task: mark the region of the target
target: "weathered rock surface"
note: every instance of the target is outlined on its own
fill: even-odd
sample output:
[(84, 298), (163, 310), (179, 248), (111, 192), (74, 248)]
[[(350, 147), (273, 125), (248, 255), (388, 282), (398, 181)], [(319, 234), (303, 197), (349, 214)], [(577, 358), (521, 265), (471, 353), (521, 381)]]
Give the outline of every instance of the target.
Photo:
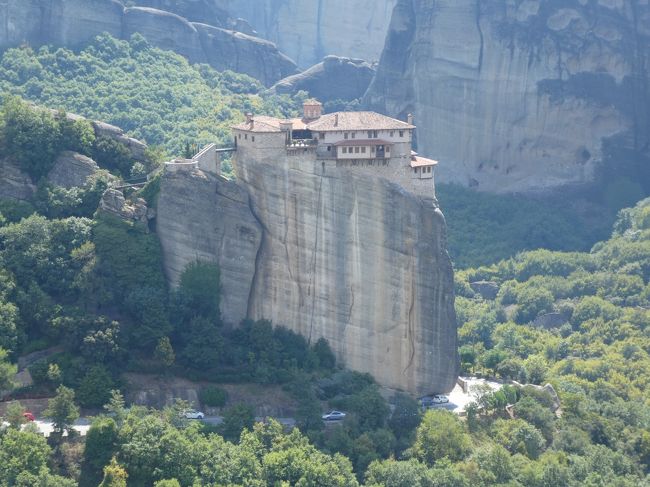
[(82, 187), (86, 185), (89, 179), (99, 171), (99, 167), (95, 161), (90, 158), (78, 153), (70, 151), (63, 151), (57, 158), (54, 165), (48, 174), (47, 181), (53, 184), (68, 189), (74, 187)]
[(419, 152), (443, 162), (436, 176), (438, 181), (453, 182), (494, 192), (529, 192), (591, 182), (602, 164), (605, 176), (625, 175), (650, 181), (648, 149), (650, 138), (650, 4), (646, 1), (621, 0), (616, 2), (576, 1), (500, 0), (481, 2), (474, 0), (398, 0), (378, 71), (364, 102), (371, 108), (400, 118), (413, 111), (417, 119)]
[(329, 54), (341, 56), (364, 58), (372, 62), (378, 60), (383, 45), (390, 20), (392, 9), (398, 0), (232, 0), (228, 1), (214, 0), (224, 5), (231, 17), (240, 17), (246, 19), (261, 36), (277, 44), (279, 48), (302, 67), (306, 68), (317, 63)]
[(174, 285), (178, 283), (182, 272), (189, 264), (197, 260), (212, 261), (219, 265), (221, 281), (221, 310), (223, 319), (228, 323), (236, 325), (247, 316), (248, 302), (256, 270), (256, 258), (262, 237), (262, 228), (251, 212), (248, 193), (233, 182), (195, 171), (191, 172), (164, 173), (157, 205), (156, 231), (159, 236), (163, 252), (165, 271), (170, 282)]
[[(126, 135), (122, 129), (113, 125), (99, 121), (91, 121), (96, 137), (105, 137), (110, 138), (126, 146), (130, 150), (132, 158), (137, 161), (146, 161), (146, 154), (147, 146), (144, 142)], [(82, 118), (76, 115), (71, 115), (74, 117)]]
[(177, 283), (182, 270), (195, 259), (214, 261), (221, 267), (222, 313), (227, 321), (237, 324), (242, 318), (267, 319), (300, 333), (313, 343), (322, 336), (328, 340), (339, 360), (351, 369), (371, 373), (381, 385), (421, 395), (453, 389), (458, 372), (457, 339), (451, 262), (446, 250), (446, 225), (441, 211), (430, 203), (383, 179), (359, 175), (343, 169), (328, 169), (326, 173), (302, 157), (274, 157), (262, 162), (237, 154), (237, 183), (208, 175), (198, 170), (165, 172), (158, 201), (157, 231), (163, 250), (165, 271), (172, 283)]
[(124, 220), (147, 224), (149, 214), (146, 202), (143, 198), (137, 198), (133, 200), (126, 200), (122, 191), (115, 189), (109, 189), (104, 192), (99, 205), (99, 210), (112, 214)]
[(133, 33), (138, 32), (145, 36), (152, 45), (165, 49), (173, 50), (188, 58), (192, 62), (207, 62), (219, 70), (236, 68), (270, 86), (276, 81), (296, 72), (296, 65), (288, 58), (280, 53), (272, 43), (228, 30), (223, 30), (209, 38), (210, 42), (206, 42), (206, 36), (201, 34), (205, 27), (195, 24), (176, 14), (148, 7), (126, 7), (118, 0), (6, 0), (0, 3), (0, 49), (16, 46), (25, 43), (35, 46), (51, 44), (69, 47), (77, 47), (86, 43), (102, 32), (107, 32), (117, 38), (128, 39)]
[(10, 159), (6, 158), (0, 158), (0, 199), (6, 199), (22, 201), (30, 201), (36, 190), (36, 186), (32, 182), (28, 174), (24, 173), (16, 163)]
[(315, 65), (303, 72), (283, 79), (276, 83), (272, 88), (278, 94), (294, 94), (302, 90), (307, 91), (312, 96), (323, 102), (338, 100), (350, 101), (361, 98), (365, 93), (375, 73), (373, 66), (363, 60), (331, 56), (327, 56), (322, 62)]

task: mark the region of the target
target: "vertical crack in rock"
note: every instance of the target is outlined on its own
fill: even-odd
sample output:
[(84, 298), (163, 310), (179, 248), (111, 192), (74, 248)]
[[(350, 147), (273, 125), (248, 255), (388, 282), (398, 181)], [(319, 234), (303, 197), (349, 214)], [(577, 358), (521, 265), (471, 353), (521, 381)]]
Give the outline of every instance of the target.
[(478, 72), (480, 73), (482, 69), (484, 52), (484, 36), (483, 31), (481, 25), (481, 0), (476, 0), (476, 26), (479, 34), (480, 40), (480, 46), (478, 62)]
[(308, 339), (308, 343), (312, 344), (312, 337), (314, 322), (314, 316), (316, 300), (316, 291), (312, 287), (313, 282), (316, 269), (316, 261), (319, 239), (319, 232), (322, 209), (322, 198), (323, 176), (320, 175), (318, 195), (318, 203), (316, 219), (315, 238), (314, 247), (312, 255), (311, 271), (308, 292), (308, 296), (311, 292), (312, 303), (310, 321), (310, 329)]
[(415, 328), (413, 318), (413, 314), (415, 306), (416, 285), (415, 272), (415, 256), (411, 253), (410, 266), (411, 283), (410, 296), (410, 304), (408, 314), (408, 319), (407, 336), (410, 348), (409, 361), (402, 373), (403, 375), (407, 375), (407, 371), (411, 368), (415, 354), (415, 347), (414, 330)]
[(269, 233), (263, 221), (259, 217), (254, 207), (251, 197), (248, 195), (248, 204), (251, 214), (258, 223), (262, 229), (262, 237), (255, 258), (254, 270), (251, 283), (248, 300), (247, 318), (253, 317), (253, 312), (252, 308), (254, 304), (254, 298), (257, 294), (257, 289), (260, 284), (259, 281), (259, 277), (261, 265), (261, 257), (263, 254), (267, 244), (267, 240)]

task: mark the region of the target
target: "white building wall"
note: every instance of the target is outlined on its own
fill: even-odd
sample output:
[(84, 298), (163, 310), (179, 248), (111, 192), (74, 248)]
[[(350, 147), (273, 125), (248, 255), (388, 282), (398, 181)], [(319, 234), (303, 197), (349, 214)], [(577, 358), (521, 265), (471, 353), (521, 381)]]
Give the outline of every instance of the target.
[[(362, 131), (348, 131), (348, 139), (345, 139), (343, 131), (325, 132), (325, 138), (321, 140), (320, 136), (321, 132), (314, 131), (314, 136), (319, 142), (319, 144), (332, 144), (348, 140), (368, 140), (368, 130)], [(412, 141), (412, 130), (404, 130), (404, 137), (399, 136), (399, 130), (388, 131), (380, 130), (379, 129), (377, 139), (393, 143), (404, 143), (408, 141), (409, 145)], [(354, 132), (355, 138), (351, 137)]]

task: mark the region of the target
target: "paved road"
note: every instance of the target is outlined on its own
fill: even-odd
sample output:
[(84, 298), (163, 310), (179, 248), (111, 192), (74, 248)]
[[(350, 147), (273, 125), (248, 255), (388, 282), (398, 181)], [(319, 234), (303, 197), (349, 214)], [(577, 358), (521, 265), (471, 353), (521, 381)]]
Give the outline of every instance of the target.
[[(73, 428), (82, 436), (86, 435), (91, 424), (92, 418), (84, 417), (75, 421)], [(52, 422), (42, 419), (36, 419), (33, 423), (44, 436), (47, 437), (53, 432), (53, 426)], [(200, 421), (213, 425), (218, 425), (223, 423), (223, 416), (209, 416)], [(288, 428), (292, 428), (297, 424), (294, 418), (273, 418), (275, 419)], [(267, 418), (263, 417), (255, 417), (256, 422), (262, 422)], [(67, 432), (63, 435), (66, 436)]]

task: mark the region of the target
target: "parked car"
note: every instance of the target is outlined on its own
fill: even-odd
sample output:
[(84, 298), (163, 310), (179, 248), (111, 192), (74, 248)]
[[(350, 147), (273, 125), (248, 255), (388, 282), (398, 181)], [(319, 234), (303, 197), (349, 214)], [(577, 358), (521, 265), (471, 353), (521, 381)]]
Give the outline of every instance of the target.
[(342, 420), (346, 417), (346, 413), (334, 410), (328, 413), (323, 415), (322, 418), (325, 421), (333, 421)]
[(197, 419), (201, 420), (205, 417), (204, 413), (196, 410), (191, 409), (193, 410), (186, 410), (184, 413), (185, 418), (190, 419)]
[(30, 422), (35, 421), (36, 418), (35, 417), (33, 413), (28, 411), (24, 411), (22, 415), (26, 420)]
[(440, 404), (447, 403), (449, 402), (449, 398), (445, 395), (440, 395), (442, 394), (438, 395), (434, 395), (432, 398), (432, 403), (435, 404)]

